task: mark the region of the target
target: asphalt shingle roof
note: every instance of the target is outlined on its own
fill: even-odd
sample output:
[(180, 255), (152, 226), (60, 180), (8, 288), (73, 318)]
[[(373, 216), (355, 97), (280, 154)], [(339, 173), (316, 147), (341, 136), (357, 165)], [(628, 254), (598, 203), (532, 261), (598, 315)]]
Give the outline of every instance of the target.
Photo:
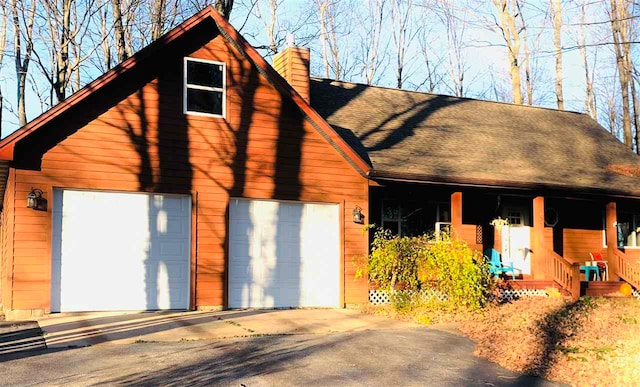
[(311, 105), (363, 158), (371, 163), (375, 176), (400, 174), (426, 180), (439, 180), (464, 183), (472, 182), (509, 186), (538, 186), (576, 189), (635, 196), (640, 196), (640, 157), (621, 143), (595, 121), (586, 115), (579, 113), (415, 92), (312, 78), (311, 83)]

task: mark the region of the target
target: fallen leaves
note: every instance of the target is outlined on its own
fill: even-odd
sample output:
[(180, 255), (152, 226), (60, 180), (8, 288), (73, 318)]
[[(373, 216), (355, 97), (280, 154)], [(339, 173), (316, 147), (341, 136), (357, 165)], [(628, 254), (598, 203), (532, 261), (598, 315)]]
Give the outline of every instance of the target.
[(476, 354), (489, 359), (511, 370), (540, 376), (574, 385), (640, 385), (640, 302), (632, 298), (584, 298), (574, 304), (561, 298), (547, 298), (529, 297), (507, 304), (489, 307), (481, 314), (462, 322), (460, 326), (461, 331), (477, 342)]

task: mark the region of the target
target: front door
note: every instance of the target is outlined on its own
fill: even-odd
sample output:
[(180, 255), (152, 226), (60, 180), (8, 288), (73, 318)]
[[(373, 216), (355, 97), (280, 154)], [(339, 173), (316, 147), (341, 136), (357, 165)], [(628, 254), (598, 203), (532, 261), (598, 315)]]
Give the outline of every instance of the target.
[(502, 230), (502, 261), (507, 264), (512, 261), (517, 274), (523, 274), (527, 275), (531, 274), (531, 253), (530, 255), (531, 240), (530, 236), (531, 232), (531, 228), (526, 226), (504, 226)]

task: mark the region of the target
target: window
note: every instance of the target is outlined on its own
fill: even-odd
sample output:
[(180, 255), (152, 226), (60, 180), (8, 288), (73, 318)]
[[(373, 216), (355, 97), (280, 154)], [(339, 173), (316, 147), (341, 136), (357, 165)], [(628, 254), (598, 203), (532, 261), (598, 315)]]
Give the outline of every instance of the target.
[(523, 224), (522, 220), (523, 220), (522, 214), (520, 211), (514, 210), (509, 210), (511, 211), (507, 211), (507, 219), (510, 225), (519, 225)]
[(617, 238), (619, 247), (640, 247), (640, 214), (627, 212), (618, 212), (617, 217)]
[(225, 65), (223, 63), (191, 58), (185, 58), (184, 65), (184, 112), (190, 114), (204, 115), (209, 116), (224, 117), (225, 113)]
[[(382, 227), (390, 231), (395, 235), (412, 237), (427, 233), (434, 233), (436, 230), (436, 222), (446, 223), (450, 221), (449, 210), (450, 204), (438, 202), (405, 202), (397, 200), (384, 200), (382, 208)], [(441, 231), (446, 231), (448, 225), (441, 224)]]

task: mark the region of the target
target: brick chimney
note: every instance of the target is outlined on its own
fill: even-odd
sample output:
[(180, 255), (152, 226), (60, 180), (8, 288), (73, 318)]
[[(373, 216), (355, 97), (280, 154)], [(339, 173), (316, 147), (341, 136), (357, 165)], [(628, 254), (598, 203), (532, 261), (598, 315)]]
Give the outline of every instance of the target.
[(309, 69), (310, 57), (310, 51), (308, 48), (296, 47), (293, 40), (293, 35), (287, 36), (288, 47), (274, 57), (273, 66), (278, 73), (308, 102), (310, 102), (310, 73)]

